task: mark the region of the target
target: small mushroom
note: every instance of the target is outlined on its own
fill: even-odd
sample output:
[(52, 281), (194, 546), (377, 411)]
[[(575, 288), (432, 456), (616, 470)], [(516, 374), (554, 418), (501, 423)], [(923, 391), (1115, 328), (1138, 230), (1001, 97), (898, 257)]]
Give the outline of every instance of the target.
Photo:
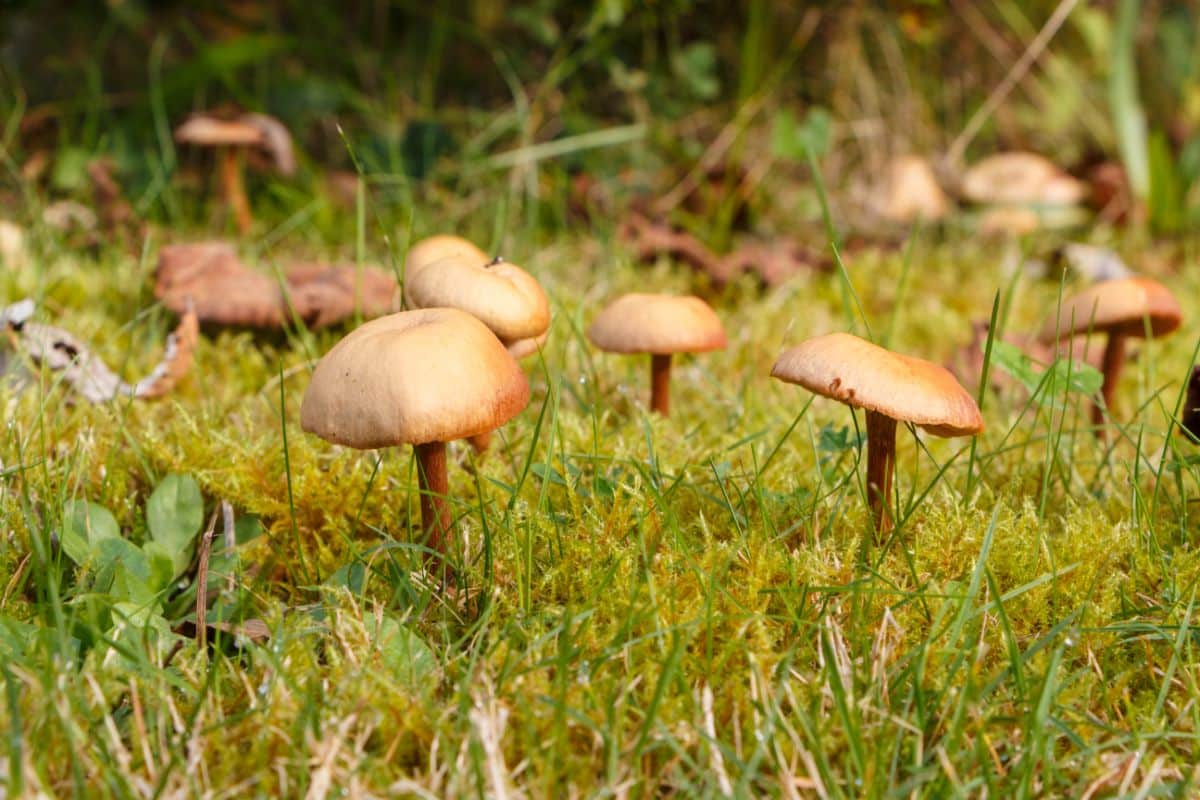
[(1077, 205), (1088, 196), (1088, 187), (1082, 182), (1068, 174), (1044, 156), (1028, 152), (1005, 152), (986, 157), (968, 169), (963, 176), (962, 191), (967, 199), (977, 204), (1023, 205)]
[[(469, 249), (451, 243), (452, 254), (418, 267), (414, 274), (407, 276), (404, 289), (408, 308), (452, 307), (466, 311), (484, 323), (501, 341), (516, 359), (535, 353), (546, 338), (550, 321), (549, 303), (543, 290), (535, 278), (523, 269), (500, 258), (482, 263)], [(477, 452), (484, 453), (490, 444), (491, 434), (487, 432), (470, 439)]]
[(283, 175), (291, 175), (295, 169), (295, 161), (290, 138), (286, 129), (277, 119), (260, 114), (246, 114), (231, 120), (205, 114), (198, 114), (191, 117), (174, 131), (175, 140), (182, 144), (216, 149), (223, 199), (232, 210), (240, 232), (246, 235), (252, 227), (253, 218), (245, 191), (242, 175), (242, 160), (246, 151), (252, 148), (261, 149)]
[(672, 354), (707, 352), (726, 348), (727, 340), (721, 321), (710, 306), (698, 297), (631, 293), (618, 298), (598, 315), (587, 332), (588, 338), (596, 347), (607, 352), (651, 355), (651, 409), (665, 416), (669, 415), (669, 383)]
[(816, 393), (866, 411), (867, 443), (867, 494), (877, 533), (886, 533), (892, 525), (888, 507), (894, 469), (896, 421), (910, 422), (941, 438), (979, 434), (985, 427), (980, 411), (974, 400), (948, 370), (934, 363), (896, 353), (847, 333), (833, 333), (808, 340), (782, 353), (772, 369), (772, 376), (786, 382), (798, 384)]
[(877, 213), (889, 221), (910, 224), (919, 219), (926, 222), (941, 220), (950, 212), (950, 204), (938, 181), (930, 162), (926, 159), (915, 155), (907, 155), (894, 158), (888, 163), (883, 181), (877, 188), (875, 203)]
[[(1090, 332), (1103, 332), (1108, 336), (1102, 361), (1103, 383), (1101, 393), (1104, 405), (1093, 405), (1092, 420), (1096, 426), (1103, 425), (1105, 409), (1112, 410), (1117, 384), (1125, 361), (1127, 339), (1141, 337), (1156, 338), (1173, 332), (1181, 325), (1181, 310), (1177, 300), (1165, 286), (1149, 278), (1131, 277), (1100, 282), (1063, 302), (1058, 314), (1047, 321), (1038, 337), (1046, 344)], [(1097, 427), (1097, 435), (1103, 437), (1102, 429)]]
[(411, 279), (425, 266), (450, 257), (460, 257), (470, 263), (482, 264), (491, 260), (486, 253), (471, 242), (459, 236), (444, 234), (438, 234), (418, 241), (409, 248), (405, 260), (405, 280)]
[[(301, 406), (301, 428), (328, 441), (359, 449), (368, 449), (413, 444), (418, 462), (422, 524), (425, 542), (434, 553), (444, 556), (452, 522), (448, 500), (445, 443), (493, 430), (520, 412), (529, 402), (530, 390), (526, 376), (491, 331), (471, 315), (457, 309), (438, 308), (400, 312), (368, 322), (348, 334), (318, 362)], [(449, 574), (443, 560), (442, 575)]]

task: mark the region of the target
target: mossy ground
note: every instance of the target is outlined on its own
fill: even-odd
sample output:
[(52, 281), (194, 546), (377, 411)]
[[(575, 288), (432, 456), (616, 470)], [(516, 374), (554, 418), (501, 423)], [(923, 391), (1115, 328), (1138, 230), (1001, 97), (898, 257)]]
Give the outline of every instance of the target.
[[(635, 266), (615, 248), (566, 237), (536, 252), (510, 244), (511, 257), (542, 279), (552, 299), (555, 320), (543, 358), (527, 362), (535, 397), (482, 461), (458, 444), (451, 448), (461, 586), (447, 593), (423, 580), (412, 539), (417, 503), (411, 451), (356, 452), (302, 433), (297, 414), (312, 362), (338, 338), (337, 331), (259, 338), (243, 332), (209, 332), (199, 346), (193, 375), (161, 403), (73, 404), (61, 385), (7, 393), (0, 490), (0, 614), (51, 632), (2, 668), (0, 784), (13, 794), (315, 796), (337, 789), (347, 796), (573, 795), (1077, 795), (1160, 789), (1194, 793), (1200, 669), (1195, 643), (1196, 541), (1194, 448), (1169, 431), (1196, 342), (1200, 289), (1193, 247), (1182, 247), (1165, 279), (1181, 300), (1188, 324), (1173, 337), (1142, 346), (1119, 389), (1122, 426), (1106, 449), (1088, 431), (1087, 399), (1074, 394), (1040, 405), (1012, 387), (984, 395), (985, 432), (976, 443), (900, 433), (897, 478), (905, 521), (882, 547), (870, 543), (851, 411), (767, 376), (778, 351), (809, 336), (849, 328), (839, 276), (813, 272), (766, 293), (747, 280), (718, 294), (675, 265)], [(105, 504), (134, 541), (142, 538), (148, 492), (169, 471), (195, 475), (211, 508), (221, 499), (263, 520), (267, 534), (242, 549), (240, 589), (274, 632), (266, 644), (205, 654), (188, 641), (168, 658), (155, 647), (73, 661), (60, 637), (75, 611), (49, 595), (33, 540), (49, 541), (68, 497)], [(1055, 308), (1059, 283), (1007, 276), (1005, 248), (926, 234), (908, 254), (863, 252), (847, 268), (876, 337), (890, 330), (893, 349), (943, 362), (1002, 293), (1009, 331), (1030, 330)], [(170, 322), (151, 302), (147, 261), (111, 249), (96, 258), (48, 244), (37, 268), (3, 277), (8, 297), (40, 296), (42, 318), (70, 328), (129, 376), (146, 371)], [(645, 289), (705, 292), (727, 324), (729, 349), (677, 363), (672, 418), (646, 415), (647, 363), (591, 351), (581, 331), (607, 297)], [(438, 664), (404, 680), (376, 643), (384, 613), (419, 632)], [(368, 566), (360, 591), (334, 585), (328, 578), (352, 562)]]

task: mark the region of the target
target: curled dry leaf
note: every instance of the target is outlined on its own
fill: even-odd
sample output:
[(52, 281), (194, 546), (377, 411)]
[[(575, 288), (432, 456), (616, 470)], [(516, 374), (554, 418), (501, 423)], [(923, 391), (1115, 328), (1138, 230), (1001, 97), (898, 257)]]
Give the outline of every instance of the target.
[(191, 302), (200, 321), (220, 325), (268, 329), (282, 327), (293, 315), (311, 328), (326, 327), (351, 317), (358, 311), (365, 317), (379, 316), (395, 309), (397, 283), (390, 275), (377, 268), (307, 263), (294, 264), (285, 269), (283, 287), (276, 279), (242, 265), (231, 244), (219, 241), (163, 247), (156, 273), (155, 296), (167, 307), (179, 313)]
[(198, 325), (195, 314), (189, 310), (184, 313), (178, 327), (168, 336), (162, 360), (149, 375), (132, 385), (126, 383), (100, 359), (89, 352), (85, 345), (64, 329), (29, 321), (35, 309), (33, 301), (27, 299), (3, 308), (0, 314), (6, 332), (15, 349), (27, 356), (33, 363), (52, 372), (61, 373), (64, 381), (91, 403), (101, 403), (122, 397), (150, 399), (167, 394), (190, 369), (198, 336)]
[(769, 286), (777, 285), (796, 273), (812, 269), (823, 270), (833, 266), (828, 258), (792, 239), (778, 238), (769, 240), (741, 238), (734, 250), (723, 256), (718, 256), (692, 234), (674, 229), (666, 222), (655, 222), (634, 212), (619, 229), (619, 234), (633, 249), (639, 261), (651, 261), (662, 255), (679, 260), (706, 274), (717, 284), (724, 284), (745, 272), (754, 272)]
[(1200, 441), (1200, 366), (1194, 366), (1191, 372), (1188, 381), (1184, 405), (1182, 411), (1181, 428), (1195, 440)]

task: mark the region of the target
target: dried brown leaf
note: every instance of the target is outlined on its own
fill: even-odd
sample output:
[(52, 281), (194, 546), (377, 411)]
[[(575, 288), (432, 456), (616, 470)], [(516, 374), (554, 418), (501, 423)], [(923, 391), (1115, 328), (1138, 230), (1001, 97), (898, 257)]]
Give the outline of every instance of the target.
[(394, 309), (397, 282), (390, 275), (377, 268), (307, 263), (292, 264), (285, 271), (285, 284), (282, 288), (277, 280), (242, 264), (231, 244), (223, 241), (163, 247), (156, 273), (155, 295), (167, 307), (180, 313), (191, 300), (201, 323), (269, 329), (282, 327), (293, 315), (310, 327), (319, 328), (334, 324), (360, 313), (365, 317), (375, 317)]

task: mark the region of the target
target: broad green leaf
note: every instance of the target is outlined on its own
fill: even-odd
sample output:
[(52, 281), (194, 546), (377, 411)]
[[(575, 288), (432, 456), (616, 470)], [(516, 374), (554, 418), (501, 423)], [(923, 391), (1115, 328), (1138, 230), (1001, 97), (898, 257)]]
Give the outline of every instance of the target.
[(203, 524), (203, 500), (198, 486), (192, 476), (171, 474), (162, 481), (152, 494), (147, 504), (147, 521), (151, 536), (170, 553), (177, 575), (185, 568), (190, 558), (191, 547)]
[(373, 633), (374, 644), (379, 648), (384, 665), (398, 681), (412, 689), (417, 689), (435, 678), (438, 667), (438, 662), (431, 649), (413, 630), (389, 615), (383, 615)]
[(63, 550), (74, 563), (81, 565), (87, 561), (94, 547), (102, 540), (120, 537), (119, 527), (113, 515), (103, 506), (83, 500), (72, 500), (67, 503), (64, 509), (61, 533), (61, 543)]

